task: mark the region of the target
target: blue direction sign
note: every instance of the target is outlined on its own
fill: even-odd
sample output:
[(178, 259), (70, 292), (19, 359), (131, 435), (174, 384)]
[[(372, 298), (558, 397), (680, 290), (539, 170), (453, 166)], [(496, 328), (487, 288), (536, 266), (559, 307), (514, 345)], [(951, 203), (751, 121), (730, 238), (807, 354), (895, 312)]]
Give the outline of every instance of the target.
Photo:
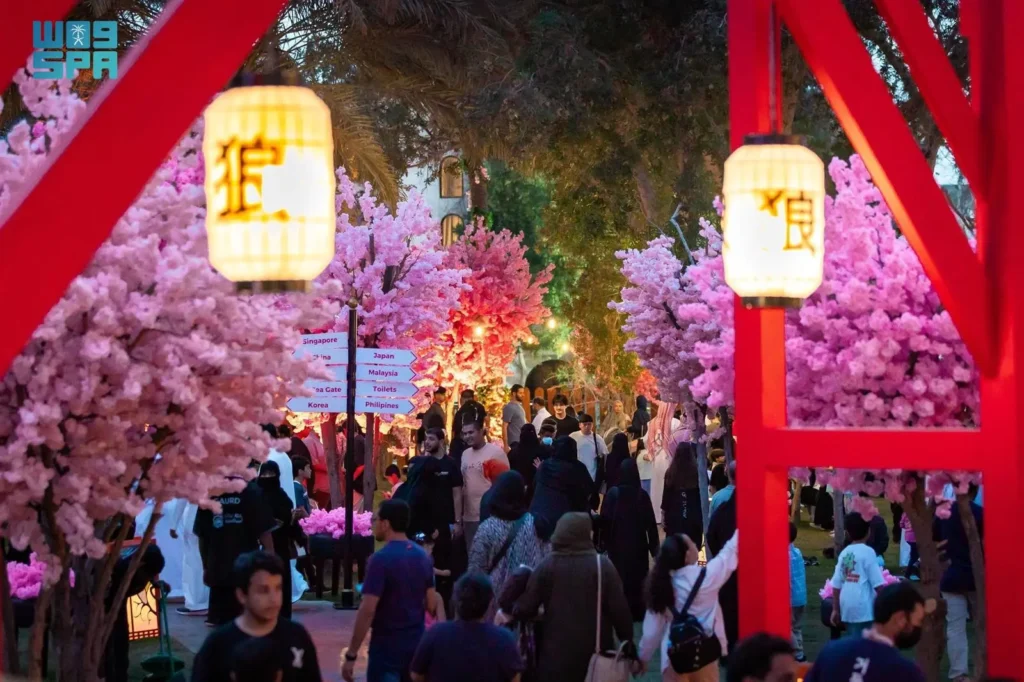
[[(411, 381), (416, 377), (416, 373), (409, 367), (356, 364), (356, 380), (373, 381), (406, 382)], [(332, 371), (336, 380), (344, 382), (347, 378), (347, 365), (338, 365), (327, 368)]]
[[(418, 389), (414, 384), (408, 383), (380, 382), (357, 380), (356, 385), (356, 395), (372, 397), (410, 398), (416, 395)], [(347, 393), (347, 381), (329, 381), (309, 380), (303, 385), (314, 392), (316, 396), (333, 397), (345, 397)]]
[(294, 412), (333, 412), (337, 413), (346, 411), (346, 399), (343, 397), (324, 397), (316, 396), (314, 397), (305, 397), (293, 398), (288, 401), (287, 405), (290, 410)]
[(391, 414), (410, 414), (413, 410), (412, 401), (401, 399), (369, 398), (356, 397), (356, 412), (369, 412)]

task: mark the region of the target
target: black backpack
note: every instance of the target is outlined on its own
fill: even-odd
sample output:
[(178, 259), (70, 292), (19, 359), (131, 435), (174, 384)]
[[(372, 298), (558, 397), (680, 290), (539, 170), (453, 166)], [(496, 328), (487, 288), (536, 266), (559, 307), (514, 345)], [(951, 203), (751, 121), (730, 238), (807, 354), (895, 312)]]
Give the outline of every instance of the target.
[(698, 620), (689, 614), (689, 610), (702, 584), (706, 574), (706, 568), (702, 568), (681, 611), (677, 611), (671, 607), (673, 618), (669, 631), (668, 655), (673, 669), (678, 674), (692, 673), (721, 658), (721, 644), (716, 635), (707, 636)]

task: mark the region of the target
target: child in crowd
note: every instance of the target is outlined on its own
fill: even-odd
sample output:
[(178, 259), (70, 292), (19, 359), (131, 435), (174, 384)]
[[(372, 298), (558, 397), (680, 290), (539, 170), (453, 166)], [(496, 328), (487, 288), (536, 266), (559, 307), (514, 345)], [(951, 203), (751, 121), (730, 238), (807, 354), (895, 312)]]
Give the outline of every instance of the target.
[(904, 535), (904, 537), (910, 549), (910, 553), (907, 566), (905, 570), (905, 577), (912, 580), (919, 580), (919, 554), (914, 531), (910, 519), (909, 515), (903, 512), (900, 522), (900, 527)]
[(804, 560), (801, 550), (794, 545), (797, 537), (797, 526), (790, 521), (790, 543), (789, 548), (790, 571), (791, 613), (791, 636), (795, 659), (799, 662), (806, 662), (806, 657), (804, 651), (802, 626), (804, 613), (807, 602), (806, 571)]
[(389, 482), (391, 486), (388, 496), (390, 498), (395, 494), (403, 483), (400, 470), (396, 463), (392, 463), (385, 469), (385, 477)]
[[(437, 532), (435, 530), (434, 537), (429, 537), (423, 533), (416, 534), (413, 541), (420, 545), (431, 559), (432, 563), (434, 559), (433, 553)], [(435, 566), (433, 570), (435, 577), (451, 577), (451, 571), (439, 569)], [(435, 619), (431, 615), (429, 611), (425, 612), (425, 627), (429, 628), (435, 623)]]
[(832, 624), (838, 627), (840, 623), (844, 625), (848, 636), (860, 637), (863, 631), (872, 627), (874, 616), (873, 604), (876, 594), (885, 584), (875, 551), (865, 543), (870, 533), (869, 523), (858, 513), (852, 512), (845, 516), (845, 526), (850, 543), (839, 555), (835, 572), (832, 579), (833, 593)]

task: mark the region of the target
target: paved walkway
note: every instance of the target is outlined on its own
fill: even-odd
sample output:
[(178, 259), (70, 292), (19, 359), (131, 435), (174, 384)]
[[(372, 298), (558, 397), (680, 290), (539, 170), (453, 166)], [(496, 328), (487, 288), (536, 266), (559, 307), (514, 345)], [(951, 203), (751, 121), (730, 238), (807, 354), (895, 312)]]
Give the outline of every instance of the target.
[[(299, 601), (293, 607), (293, 618), (304, 625), (309, 632), (316, 646), (323, 679), (327, 682), (340, 682), (340, 655), (350, 640), (356, 612), (335, 610), (329, 601)], [(168, 615), (171, 634), (176, 641), (194, 653), (198, 651), (210, 630), (201, 617), (179, 615), (174, 611), (175, 605), (171, 605)], [(356, 665), (356, 680), (365, 680), (366, 644), (365, 642), (360, 658)]]

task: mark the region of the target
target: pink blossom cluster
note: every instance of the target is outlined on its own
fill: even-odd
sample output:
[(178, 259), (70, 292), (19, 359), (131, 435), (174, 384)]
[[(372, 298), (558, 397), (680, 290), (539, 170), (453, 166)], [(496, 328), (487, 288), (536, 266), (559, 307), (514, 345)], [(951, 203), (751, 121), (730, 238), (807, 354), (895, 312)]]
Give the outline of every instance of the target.
[[(301, 394), (303, 380), (324, 373), (309, 361), (291, 357), (299, 341), (299, 329), (324, 326), (334, 317), (336, 306), (312, 296), (269, 297), (236, 295), (233, 285), (210, 267), (207, 254), (202, 164), (200, 150), (200, 126), (189, 131), (33, 335), (0, 382), (0, 526), (17, 548), (29, 546), (59, 575), (58, 547), (66, 554), (102, 557), (107, 550), (102, 533), (105, 522), (119, 514), (137, 515), (147, 499), (183, 498), (206, 505), (213, 496), (241, 485), (228, 476), (244, 472), (252, 459), (264, 460), (272, 443), (258, 425), (279, 420), (287, 398)], [(0, 146), (0, 213), (85, 108), (64, 82), (34, 80), (20, 72), (17, 81), (35, 124), (17, 123)], [(53, 524), (41, 525), (41, 505), (53, 509)]]
[[(787, 404), (790, 424), (825, 427), (960, 427), (978, 424), (978, 375), (971, 358), (909, 243), (895, 229), (893, 217), (860, 158), (854, 155), (848, 163), (834, 158), (828, 167), (837, 192), (826, 200), (824, 282), (800, 309), (786, 313)], [(646, 249), (619, 252), (628, 285), (622, 290), (622, 301), (610, 306), (627, 316), (625, 327), (634, 337), (626, 345), (657, 378), (664, 398), (701, 403), (712, 409), (733, 404), (734, 362), (733, 294), (724, 281), (720, 234), (709, 222), (701, 221), (701, 247), (693, 252), (695, 263), (684, 267), (672, 251), (673, 240), (664, 236), (650, 242)], [(819, 481), (900, 500), (913, 478), (900, 470), (875, 471), (874, 481), (866, 481), (863, 471), (822, 471)], [(929, 496), (951, 481), (964, 488), (974, 477), (964, 472), (936, 473), (928, 478)]]
[[(819, 590), (818, 594), (822, 600), (833, 598), (834, 589), (832, 585), (831, 579), (827, 579), (823, 587)], [(883, 568), (881, 571), (885, 586), (886, 585), (894, 584), (900, 582), (900, 578), (891, 574), (888, 570)]]
[(450, 325), (442, 335), (440, 344), (438, 381), (441, 385), (452, 386), (456, 384), (472, 387), (503, 382), (507, 366), (513, 361), (518, 343), (531, 337), (530, 326), (540, 322), (551, 314), (543, 303), (547, 283), (551, 280), (553, 264), (531, 276), (521, 233), (513, 234), (508, 230), (494, 231), (487, 229), (481, 218), (474, 223), (467, 225), (464, 234), (449, 247), (445, 261), (447, 266), (465, 271), (467, 288), (462, 289), (459, 306), (450, 313)]
[[(315, 510), (307, 517), (299, 521), (300, 526), (307, 535), (328, 534), (337, 539), (342, 537), (345, 532), (345, 508), (337, 508), (330, 511)], [(372, 512), (353, 513), (353, 535), (372, 536)]]
[[(39, 560), (35, 552), (30, 554), (28, 564), (12, 561), (7, 562), (6, 567), (8, 581), (10, 589), (10, 596), (23, 600), (33, 599), (38, 597), (42, 588), (43, 582), (48, 570), (48, 565)], [(70, 574), (70, 583), (73, 587), (75, 578), (73, 570)]]
[[(425, 409), (430, 399), (431, 378), (436, 371), (438, 358), (434, 350), (438, 338), (450, 329), (450, 316), (460, 305), (460, 297), (470, 288), (464, 281), (469, 274), (464, 268), (448, 263), (441, 242), (441, 232), (422, 196), (415, 191), (392, 212), (385, 204), (378, 203), (369, 184), (356, 186), (343, 169), (338, 169), (336, 256), (319, 279), (321, 295), (340, 303), (340, 310), (335, 319), (321, 331), (348, 332), (348, 301), (354, 298), (358, 303), (360, 346), (407, 349), (417, 354), (418, 360), (413, 366), (420, 378), (415, 383), (422, 389), (415, 400), (418, 409)], [(394, 276), (391, 290), (384, 292), (385, 270), (393, 267)]]

